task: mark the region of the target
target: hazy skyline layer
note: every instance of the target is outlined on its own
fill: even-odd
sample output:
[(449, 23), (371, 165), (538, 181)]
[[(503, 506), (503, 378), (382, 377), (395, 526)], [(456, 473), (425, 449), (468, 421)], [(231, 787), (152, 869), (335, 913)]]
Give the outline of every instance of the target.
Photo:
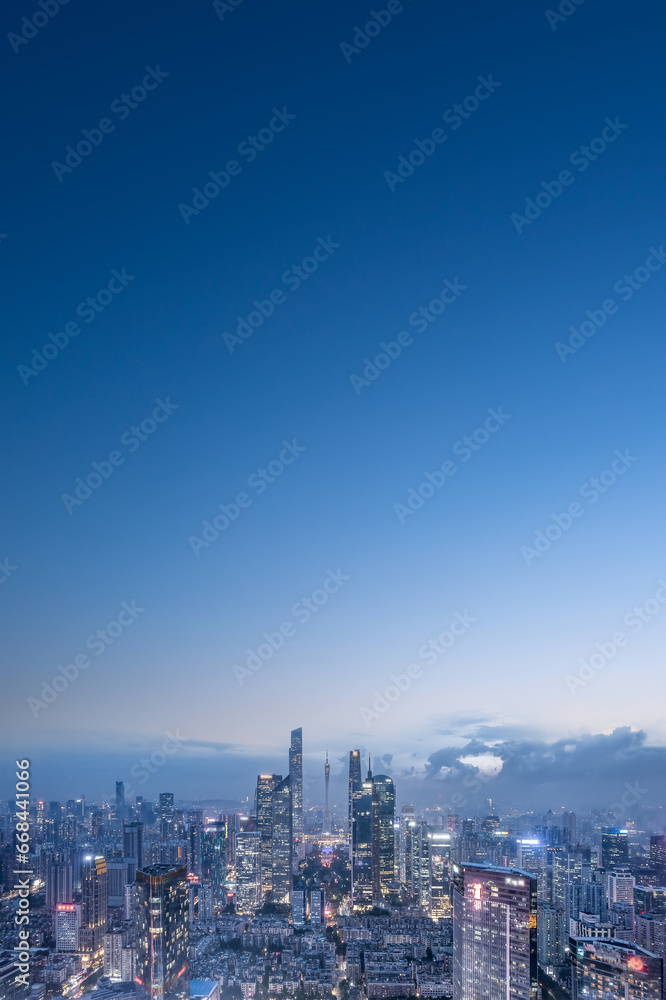
[[(303, 725), (306, 763), (329, 744), (338, 758), (355, 745), (382, 756), (424, 795), (446, 795), (457, 779), (428, 761), (474, 739), (484, 747), (519, 740), (525, 759), (565, 761), (570, 740), (591, 766), (575, 774), (597, 783), (599, 806), (616, 799), (615, 731), (625, 734), (620, 783), (650, 776), (665, 747), (663, 658), (666, 629), (666, 549), (662, 530), (666, 233), (656, 208), (663, 201), (663, 71), (656, 2), (583, 4), (561, 20), (524, 1), (496, 7), (480, 0), (454, 10), (426, 2), (393, 3), (389, 17), (351, 0), (320, 10), (298, 2), (288, 13), (262, 0), (222, 10), (170, 1), (156, 15), (121, 2), (112, 14), (68, 4), (26, 43), (7, 43), (1, 73), (16, 97), (6, 111), (12, 153), (5, 167), (8, 200), (0, 227), (7, 329), (0, 379), (4, 424), (0, 596), (4, 643), (2, 742), (7, 757), (30, 757), (43, 794), (96, 793), (177, 730), (189, 748), (164, 766), (178, 795), (194, 783), (201, 798), (250, 794), (250, 772), (285, 757), (289, 730)], [(532, 779), (513, 759), (497, 786), (509, 801)], [(3, 14), (6, 35), (20, 31), (25, 8), (13, 1)], [(545, 773), (538, 801), (561, 791)]]

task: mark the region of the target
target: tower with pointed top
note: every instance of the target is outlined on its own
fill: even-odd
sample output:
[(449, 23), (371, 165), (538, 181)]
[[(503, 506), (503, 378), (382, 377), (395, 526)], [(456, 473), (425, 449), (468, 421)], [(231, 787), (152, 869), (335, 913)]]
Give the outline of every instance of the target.
[(324, 772), (325, 780), (325, 807), (323, 823), (323, 833), (326, 835), (330, 835), (332, 830), (330, 810), (329, 792), (330, 772), (330, 766), (329, 761), (328, 748), (326, 748), (326, 755)]

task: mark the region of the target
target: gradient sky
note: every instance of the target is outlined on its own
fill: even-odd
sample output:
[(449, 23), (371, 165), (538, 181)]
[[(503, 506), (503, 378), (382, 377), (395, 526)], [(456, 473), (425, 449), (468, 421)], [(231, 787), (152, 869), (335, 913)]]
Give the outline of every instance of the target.
[[(221, 18), (210, 2), (91, 8), (72, 0), (15, 53), (8, 39), (0, 63), (6, 102), (2, 240), (5, 322), (0, 374), (5, 478), (0, 555), (16, 568), (0, 587), (3, 640), (2, 744), (7, 758), (32, 756), (38, 795), (103, 794), (141, 755), (178, 729), (189, 749), (158, 776), (184, 796), (203, 773), (195, 794), (222, 798), (251, 792), (251, 772), (286, 757), (289, 729), (303, 725), (306, 762), (359, 745), (425, 775), (429, 756), (470, 737), (564, 741), (630, 727), (651, 747), (666, 743), (663, 717), (665, 612), (632, 633), (623, 618), (655, 595), (666, 572), (663, 457), (666, 265), (625, 303), (612, 287), (666, 241), (663, 207), (665, 99), (661, 4), (587, 0), (552, 30), (542, 3), (473, 1), (461, 6), (414, 0), (348, 62), (340, 48), (381, 4), (244, 1)], [(133, 600), (145, 611), (47, 708), (34, 717), (27, 702), (86, 646), (86, 639)], [(134, 279), (44, 370), (24, 384), (19, 368), (123, 267)], [(194, 555), (188, 539), (243, 489), (253, 502), (211, 546)], [(411, 328), (414, 342), (358, 396), (350, 381), (386, 341)], [(621, 307), (565, 364), (553, 346), (610, 297)], [(234, 157), (243, 171), (187, 225), (178, 207)], [(278, 287), (287, 300), (231, 355), (222, 336)], [(403, 524), (393, 508), (448, 458), (458, 473)], [(630, 640), (593, 680), (571, 693), (566, 678), (618, 629)], [(70, 515), (60, 497), (118, 448), (126, 461)], [(568, 167), (576, 180), (519, 235), (510, 217)], [(438, 126), (449, 138), (392, 193), (384, 175)], [(520, 550), (576, 500), (585, 513), (529, 567)], [(296, 633), (242, 686), (232, 670), (286, 620)], [(117, 127), (60, 182), (51, 165), (107, 116)], [(467, 288), (422, 334), (408, 326), (408, 316), (435, 297), (447, 278)], [(637, 459), (596, 504), (581, 500), (579, 489), (626, 449)], [(306, 449), (260, 496), (246, 487), (249, 476), (278, 456), (286, 439)], [(420, 647), (448, 627), (457, 612), (477, 620), (433, 666), (418, 657)], [(424, 671), (389, 709), (367, 722), (360, 712), (414, 661)], [(269, 124), (276, 108), (297, 116), (251, 163), (236, 152), (240, 142)], [(310, 254), (320, 237), (340, 245), (296, 291), (287, 289), (280, 276)], [(467, 463), (453, 447), (499, 407), (511, 417)], [(502, 85), (456, 129), (441, 117), (490, 74)], [(290, 609), (321, 585), (330, 569), (350, 578), (305, 624)], [(601, 133), (607, 117), (629, 127), (582, 173), (568, 159)], [(169, 76), (122, 120), (108, 109), (157, 65)], [(133, 454), (120, 438), (152, 413), (159, 398), (178, 407)], [(3, 35), (15, 32), (34, 7), (14, 0), (2, 10)]]

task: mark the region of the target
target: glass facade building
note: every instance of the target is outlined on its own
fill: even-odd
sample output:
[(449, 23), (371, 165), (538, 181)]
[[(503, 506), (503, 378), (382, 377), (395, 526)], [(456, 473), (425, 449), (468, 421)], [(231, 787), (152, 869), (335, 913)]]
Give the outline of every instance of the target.
[(606, 1000), (662, 1000), (663, 986), (663, 958), (635, 945), (608, 939), (578, 937), (570, 939), (571, 983), (571, 1000), (592, 1000), (597, 997)]
[(146, 867), (137, 871), (137, 890), (136, 977), (151, 1000), (189, 1000), (189, 954), (188, 887), (186, 866), (174, 866), (160, 864)]
[(538, 987), (537, 942), (537, 883), (534, 877), (521, 869), (497, 867), (483, 864), (466, 863), (452, 865), (453, 929), (453, 996), (460, 1000), (537, 1000)]

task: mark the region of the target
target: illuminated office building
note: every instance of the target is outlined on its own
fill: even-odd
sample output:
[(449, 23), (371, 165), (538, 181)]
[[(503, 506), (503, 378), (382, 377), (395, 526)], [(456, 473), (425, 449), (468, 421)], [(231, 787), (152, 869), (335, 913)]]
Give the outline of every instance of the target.
[(537, 943), (537, 880), (529, 873), (519, 869), (469, 863), (452, 865), (453, 910), (453, 996), (458, 1000), (536, 1000), (538, 989)]
[(437, 919), (449, 916), (451, 911), (450, 896), (450, 870), (451, 834), (443, 831), (429, 831), (427, 835), (429, 843), (429, 859), (430, 863), (429, 880), (429, 897), (428, 908), (431, 918)]
[(527, 871), (537, 879), (538, 893), (538, 899), (543, 902), (547, 901), (548, 888), (547, 881), (547, 866), (546, 849), (539, 839), (518, 839), (518, 868)]
[(55, 929), (56, 951), (60, 953), (76, 953), (79, 948), (79, 934), (81, 909), (80, 905), (71, 903), (57, 903), (55, 909)]
[(395, 787), (391, 777), (384, 775), (377, 775), (373, 778), (378, 802), (379, 834), (379, 878), (381, 895), (385, 895), (389, 893), (391, 885), (395, 880)]
[(289, 752), (289, 767), (292, 807), (292, 817), (293, 859), (292, 870), (297, 874), (299, 869), (298, 862), (305, 857), (303, 805), (303, 770), (302, 747), (302, 727), (291, 731), (291, 740)]
[(310, 891), (310, 919), (312, 927), (323, 927), (326, 921), (325, 914), (325, 890), (323, 886), (313, 886)]
[(293, 876), (293, 883), (291, 905), (291, 911), (292, 923), (295, 928), (304, 928), (307, 916), (307, 892), (306, 883), (300, 876)]
[(102, 936), (107, 928), (107, 870), (105, 858), (99, 856), (85, 855), (82, 861), (81, 921), (79, 935), (80, 950), (90, 955), (101, 954), (102, 944)]
[(137, 873), (136, 978), (151, 1000), (189, 1000), (188, 884), (186, 866), (160, 865), (146, 866)]
[(354, 790), (361, 784), (361, 763), (360, 750), (356, 749), (350, 751), (349, 757), (348, 796), (348, 840), (351, 850), (352, 840), (353, 814), (353, 796)]
[(598, 997), (607, 1000), (662, 1000), (663, 988), (663, 961), (661, 957), (632, 944), (607, 939), (578, 937), (570, 939), (571, 985), (572, 1000), (593, 1000)]
[(627, 829), (613, 828), (603, 828), (601, 837), (602, 843), (602, 867), (607, 870), (613, 868), (623, 868), (627, 866), (629, 862), (628, 833)]
[(143, 823), (139, 822), (125, 822), (123, 824), (123, 856), (127, 859), (134, 859), (135, 867), (140, 868), (143, 864)]
[(212, 889), (214, 903), (218, 905), (224, 904), (226, 897), (226, 889), (227, 867), (226, 861), (227, 843), (227, 826), (225, 822), (212, 822), (203, 827), (201, 839), (201, 875), (202, 881), (208, 883)]
[(249, 913), (261, 907), (263, 901), (262, 886), (261, 846), (261, 832), (257, 830), (252, 821), (247, 820), (242, 824), (243, 828), (236, 834), (236, 910), (241, 913)]
[(352, 801), (352, 906), (370, 906), (381, 897), (380, 868), (380, 829), (379, 800), (369, 764), (367, 779), (354, 787)]
[(273, 792), (282, 780), (282, 776), (277, 774), (260, 774), (257, 778), (257, 783), (255, 796), (257, 827), (261, 835), (261, 853), (262, 891), (264, 896), (272, 891), (272, 877), (273, 865), (272, 860), (273, 842)]
[(272, 901), (277, 904), (289, 904), (290, 900), (292, 884), (292, 852), (293, 840), (290, 777), (288, 774), (274, 789), (272, 793)]

